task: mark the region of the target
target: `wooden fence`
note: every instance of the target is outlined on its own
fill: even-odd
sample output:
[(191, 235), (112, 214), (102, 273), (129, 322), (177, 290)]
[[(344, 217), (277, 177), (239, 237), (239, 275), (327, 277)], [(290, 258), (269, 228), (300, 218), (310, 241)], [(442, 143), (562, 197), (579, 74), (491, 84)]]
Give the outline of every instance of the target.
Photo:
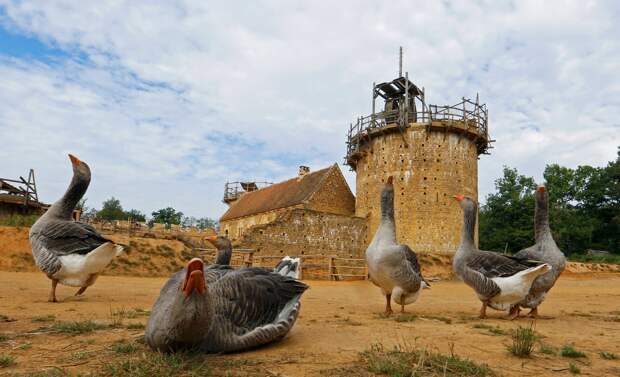
[[(341, 258), (336, 256), (314, 255), (303, 255), (295, 257), (300, 259), (300, 264), (301, 270), (300, 279), (313, 280), (333, 280), (337, 281), (350, 280), (363, 280), (368, 278), (368, 272), (365, 259), (353, 258)], [(231, 261), (231, 266), (236, 267), (259, 267), (274, 268), (283, 257), (282, 255), (263, 255), (257, 254), (251, 249), (233, 249)], [(213, 249), (197, 248), (193, 250), (198, 250), (206, 263), (214, 263), (218, 251)]]

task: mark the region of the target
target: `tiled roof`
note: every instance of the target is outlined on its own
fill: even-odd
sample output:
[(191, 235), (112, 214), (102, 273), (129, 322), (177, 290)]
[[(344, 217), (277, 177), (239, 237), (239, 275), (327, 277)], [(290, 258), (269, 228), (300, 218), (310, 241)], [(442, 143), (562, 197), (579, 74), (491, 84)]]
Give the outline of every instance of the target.
[(224, 221), (271, 211), (277, 209), (289, 207), (302, 204), (318, 189), (330, 170), (336, 165), (330, 167), (306, 174), (301, 178), (296, 177), (285, 181), (268, 186), (259, 190), (243, 194), (237, 201), (233, 203), (220, 219), (220, 221)]

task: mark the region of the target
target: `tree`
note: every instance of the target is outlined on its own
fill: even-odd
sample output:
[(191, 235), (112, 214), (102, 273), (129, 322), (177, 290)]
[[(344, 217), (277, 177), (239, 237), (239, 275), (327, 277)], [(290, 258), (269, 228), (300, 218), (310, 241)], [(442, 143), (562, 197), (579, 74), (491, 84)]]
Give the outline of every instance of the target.
[(152, 212), (153, 221), (157, 223), (168, 224), (176, 224), (176, 225), (180, 224), (183, 216), (183, 212), (177, 212), (173, 207), (166, 207), (168, 208), (161, 209), (157, 211)]
[(208, 217), (204, 217), (197, 220), (197, 224), (196, 225), (199, 229), (203, 230), (207, 228), (211, 228), (215, 229), (218, 225), (217, 221), (213, 219)]
[(119, 200), (113, 197), (103, 202), (102, 209), (98, 212), (97, 216), (102, 219), (110, 221), (115, 220), (121, 220), (125, 218), (125, 214)]
[(145, 222), (146, 220), (146, 215), (138, 210), (134, 209), (125, 212), (125, 218), (129, 218), (137, 222)]
[(480, 247), (484, 250), (508, 251), (515, 252), (532, 244), (533, 232), (534, 198), (532, 194), (536, 187), (533, 178), (520, 175), (516, 169), (504, 167), (503, 176), (495, 181), (495, 186), (497, 193), (489, 194), (486, 199), (486, 204), (481, 207), (479, 215), (480, 222), (479, 231)]

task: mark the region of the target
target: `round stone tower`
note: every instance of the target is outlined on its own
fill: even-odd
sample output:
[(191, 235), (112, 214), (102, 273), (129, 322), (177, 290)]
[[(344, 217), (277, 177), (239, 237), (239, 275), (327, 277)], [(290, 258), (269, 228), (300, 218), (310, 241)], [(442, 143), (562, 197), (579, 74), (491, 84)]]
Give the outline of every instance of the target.
[[(412, 83), (406, 74), (392, 81), (373, 85), (373, 107), (371, 115), (358, 118), (356, 123), (351, 125), (348, 133), (346, 162), (356, 173), (356, 215), (368, 219), (367, 243), (372, 239), (380, 220), (380, 193), (384, 183), (390, 175), (394, 178), (397, 237), (399, 242), (409, 245), (415, 252), (454, 253), (459, 244), (462, 219), (461, 209), (452, 196), (462, 194), (478, 199), (478, 155), (487, 153), (490, 142), (487, 125), (488, 115), (486, 105), (464, 98), (458, 104), (451, 106), (426, 105), (424, 91)], [(383, 111), (375, 112), (376, 103), (378, 98), (384, 101)]]

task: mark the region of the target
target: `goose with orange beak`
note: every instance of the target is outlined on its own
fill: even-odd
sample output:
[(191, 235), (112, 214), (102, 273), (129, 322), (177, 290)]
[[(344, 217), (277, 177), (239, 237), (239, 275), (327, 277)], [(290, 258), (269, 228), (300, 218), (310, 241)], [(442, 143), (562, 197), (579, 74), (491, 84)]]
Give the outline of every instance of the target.
[(72, 214), (77, 204), (85, 193), (90, 183), (91, 173), (89, 166), (74, 155), (68, 154), (73, 168), (73, 177), (65, 194), (46, 211), (35, 223), (30, 230), (29, 236), (36, 265), (52, 280), (52, 286), (49, 296), (49, 302), (57, 302), (56, 289), (58, 283), (69, 286), (80, 287), (75, 296), (81, 295), (89, 286), (93, 285), (98, 276), (114, 257), (120, 255), (123, 251), (123, 247), (102, 236), (90, 225), (72, 220)]
[(232, 245), (230, 241), (227, 237), (214, 235), (206, 238), (218, 251), (217, 258), (216, 256), (215, 264), (224, 265), (230, 265), (232, 254)]
[(549, 212), (548, 193), (544, 185), (537, 187), (535, 194), (535, 214), (534, 218), (535, 228), (535, 244), (516, 253), (514, 257), (525, 259), (533, 259), (543, 261), (551, 266), (552, 270), (536, 278), (533, 283), (528, 294), (518, 305), (521, 307), (530, 308), (529, 317), (538, 318), (538, 307), (545, 299), (548, 292), (553, 286), (565, 268), (566, 262), (566, 258), (555, 242), (549, 226)]
[(482, 303), (480, 311), (480, 318), (485, 318), (487, 305), (497, 310), (510, 311), (507, 318), (512, 320), (519, 314), (511, 307), (525, 298), (534, 280), (539, 276), (551, 270), (551, 266), (543, 262), (505, 256), (497, 253), (479, 250), (475, 244), (474, 239), (477, 211), (477, 203), (472, 199), (463, 195), (455, 195), (454, 197), (459, 203), (463, 211), (464, 219), (461, 234), (461, 241), (453, 260), (453, 270), (466, 284), (473, 288)]
[(293, 326), (299, 313), (301, 296), (308, 287), (298, 280), (261, 268), (245, 268), (234, 270), (229, 266), (216, 264), (205, 267), (201, 259), (195, 258), (190, 261), (186, 268), (174, 274), (163, 287), (158, 298), (153, 307), (145, 331), (145, 340), (154, 351), (171, 352), (188, 349), (198, 350), (209, 353), (232, 352), (246, 350), (279, 340), (287, 334)]

